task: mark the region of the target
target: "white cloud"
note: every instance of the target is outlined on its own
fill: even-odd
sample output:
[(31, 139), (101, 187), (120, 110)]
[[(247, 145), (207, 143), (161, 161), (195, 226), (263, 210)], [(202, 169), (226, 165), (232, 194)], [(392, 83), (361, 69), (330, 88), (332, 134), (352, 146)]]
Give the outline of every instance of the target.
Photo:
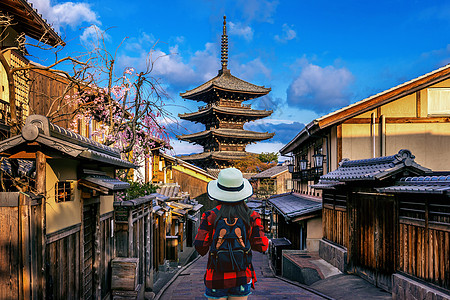
[(350, 102), (350, 94), (348, 90), (349, 85), (352, 83), (354, 78), (351, 72), (346, 67), (338, 68), (331, 66), (322, 67), (309, 63), (305, 63), (302, 68), (299, 76), (295, 78), (288, 88), (287, 93), (287, 98), (288, 104), (321, 113), (327, 112), (331, 109), (343, 107)]
[(229, 29), (230, 27), (229, 34), (232, 35), (240, 36), (242, 37), (248, 41), (251, 41), (253, 37), (253, 29), (247, 25), (244, 25), (240, 23), (237, 23), (229, 22)]
[[(153, 75), (163, 77), (166, 83), (172, 86), (183, 88), (195, 84), (199, 84), (217, 75), (217, 71), (220, 66), (217, 56), (218, 51), (216, 45), (211, 43), (205, 44), (204, 50), (200, 50), (195, 52), (192, 57), (185, 59), (181, 56), (177, 45), (170, 48), (169, 51), (163, 51), (160, 49), (156, 49), (152, 52), (150, 57), (147, 49), (151, 49), (152, 45), (143, 43), (141, 47), (135, 47), (136, 52), (136, 56), (131, 56), (129, 51), (119, 57), (118, 66), (122, 68), (133, 67), (139, 70), (145, 69), (148, 61), (154, 61)], [(129, 47), (126, 43), (125, 48)]]
[(280, 35), (275, 35), (275, 40), (279, 42), (284, 43), (295, 38), (296, 38), (297, 35), (295, 30), (292, 28), (293, 26), (294, 25), (290, 26), (289, 25), (285, 23), (284, 25), (283, 23), (282, 29), (283, 33)]
[(263, 22), (273, 23), (273, 16), (278, 5), (279, 1), (275, 0), (274, 1), (266, 0), (239, 0), (236, 6), (243, 9), (243, 17), (247, 17), (248, 22), (253, 20)]
[(262, 74), (265, 78), (270, 79), (271, 77), (271, 69), (270, 69), (264, 65), (260, 58), (257, 58), (253, 60), (246, 63), (240, 64), (235, 66), (233, 69), (239, 76), (240, 77), (247, 80), (251, 80), (252, 79), (256, 76)]
[(66, 2), (61, 4), (51, 5), (50, 0), (29, 0), (37, 9), (39, 13), (43, 15), (44, 18), (48, 20), (48, 23), (52, 24), (56, 31), (60, 31), (62, 27), (69, 26), (73, 28), (77, 27), (86, 22), (91, 24), (95, 24), (100, 25), (101, 23), (96, 13), (93, 11), (88, 3), (77, 2)]
[(174, 155), (186, 155), (194, 153), (199, 153), (203, 152), (203, 147), (201, 146), (192, 144), (184, 141), (180, 141), (175, 139), (170, 139), (170, 144), (173, 148)]

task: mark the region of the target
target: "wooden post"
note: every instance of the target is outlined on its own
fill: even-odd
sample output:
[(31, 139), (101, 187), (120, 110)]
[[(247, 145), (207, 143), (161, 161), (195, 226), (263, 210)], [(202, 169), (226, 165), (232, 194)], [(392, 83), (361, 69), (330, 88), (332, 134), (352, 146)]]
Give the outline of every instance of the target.
[(134, 257), (134, 253), (133, 236), (133, 220), (132, 215), (133, 217), (132, 209), (131, 209), (129, 210), (128, 211), (128, 233), (127, 231), (128, 237), (128, 249), (129, 249), (127, 258), (128, 257)]
[(151, 201), (147, 208), (147, 214), (145, 218), (146, 230), (147, 234), (146, 239), (145, 252), (146, 250), (145, 273), (145, 289), (153, 289), (153, 264), (152, 266), (153, 258), (153, 247), (156, 245), (153, 245), (153, 235), (152, 222), (153, 224), (152, 215), (152, 206)]
[[(183, 252), (183, 245), (184, 229), (184, 223), (180, 222), (180, 221), (179, 219), (178, 228), (178, 233), (180, 241), (180, 252)], [(184, 219), (184, 216), (183, 217)]]
[(30, 203), (27, 198), (23, 194), (19, 194), (19, 227), (20, 225), (21, 238), (19, 246), (21, 247), (21, 276), (20, 281), (21, 285), (19, 288), (19, 298), (30, 299), (31, 272), (30, 268), (29, 251), (29, 244), (30, 240), (29, 233), (29, 228), (30, 224), (29, 219)]
[(41, 217), (39, 224), (40, 230), (39, 229), (40, 234), (38, 236), (38, 244), (41, 249), (41, 254), (38, 258), (38, 269), (41, 273), (39, 275), (40, 279), (39, 294), (44, 300), (46, 297), (46, 267), (45, 262), (46, 252), (45, 254), (46, 246), (46, 156), (40, 151), (36, 151), (36, 187), (38, 194), (43, 196), (42, 200), (41, 205), (40, 213)]
[(149, 173), (150, 169), (149, 171), (149, 158), (147, 157), (145, 157), (145, 162), (144, 160), (145, 168), (145, 183), (148, 183), (150, 178)]
[(94, 280), (93, 288), (94, 290), (93, 299), (101, 300), (101, 272), (100, 268), (101, 250), (100, 237), (101, 239), (100, 222), (100, 204), (95, 204), (95, 222), (94, 245), (94, 251), (93, 274), (93, 282)]

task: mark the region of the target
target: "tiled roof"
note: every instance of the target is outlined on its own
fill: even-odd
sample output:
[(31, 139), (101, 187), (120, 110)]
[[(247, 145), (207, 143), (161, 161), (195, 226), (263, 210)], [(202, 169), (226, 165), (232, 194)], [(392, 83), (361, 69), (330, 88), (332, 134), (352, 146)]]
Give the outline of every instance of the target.
[(221, 72), (215, 77), (201, 85), (193, 89), (180, 94), (181, 97), (194, 100), (202, 94), (206, 93), (214, 89), (218, 89), (226, 91), (245, 93), (252, 94), (256, 94), (256, 96), (261, 96), (269, 93), (271, 89), (263, 86), (258, 86), (251, 83), (245, 81), (234, 76), (228, 71)]
[(276, 210), (282, 214), (285, 218), (290, 219), (318, 211), (322, 209), (322, 202), (319, 200), (312, 200), (308, 197), (293, 193), (282, 194), (273, 196), (268, 199), (268, 202), (272, 204)]
[(271, 110), (258, 110), (245, 108), (227, 107), (225, 106), (211, 105), (205, 109), (201, 109), (197, 112), (189, 113), (179, 114), (179, 118), (188, 120), (195, 119), (200, 119), (205, 118), (205, 116), (217, 113), (231, 114), (234, 116), (245, 116), (252, 120), (266, 117), (272, 114), (274, 112)]
[(289, 170), (287, 165), (282, 165), (280, 166), (275, 166), (264, 171), (253, 176), (252, 175), (252, 179), (265, 178), (271, 178), (281, 174)]
[(232, 137), (237, 138), (243, 140), (243, 139), (254, 140), (264, 140), (272, 138), (275, 133), (248, 131), (250, 130), (234, 129), (228, 129), (220, 128), (218, 129), (211, 129), (196, 133), (184, 135), (177, 135), (177, 138), (181, 140), (190, 141), (198, 139), (203, 139), (211, 136)]
[(127, 168), (133, 168), (137, 166), (125, 160), (121, 160), (120, 152), (116, 149), (106, 146), (70, 131), (53, 124), (44, 116), (38, 115), (31, 115), (26, 119), (26, 123), (22, 130), (21, 134), (10, 138), (0, 142), (0, 152), (7, 153), (8, 150), (17, 148), (29, 142), (37, 142), (73, 157), (95, 161), (112, 165), (116, 167)]
[[(390, 156), (360, 160), (345, 161), (341, 162), (340, 166), (336, 170), (324, 175), (320, 177), (319, 184), (327, 184), (333, 181), (342, 182), (368, 180), (381, 180), (407, 169), (416, 174), (423, 174), (432, 171), (419, 165), (414, 160), (415, 156), (408, 150), (402, 149), (397, 154)], [(312, 186), (315, 188), (319, 188), (319, 186)]]
[(178, 197), (180, 192), (180, 186), (175, 184), (164, 184), (166, 185), (161, 185), (157, 190), (156, 192), (163, 195), (167, 196), (170, 198)]
[(209, 158), (213, 159), (226, 160), (233, 160), (245, 158), (245, 157), (250, 154), (248, 152), (234, 151), (213, 151), (209, 152), (204, 152), (196, 154), (188, 155), (184, 156), (180, 156), (180, 159), (188, 161), (203, 160)]
[(309, 123), (290, 141), (279, 151), (283, 155), (291, 152), (298, 146), (303, 143), (316, 133), (330, 126), (341, 123), (356, 116), (374, 109), (380, 106), (398, 99), (407, 93), (412, 93), (418, 89), (422, 89), (449, 78), (450, 76), (450, 63), (442, 67), (428, 73), (396, 86), (337, 110), (313, 120)]
[(19, 33), (24, 32), (27, 36), (40, 41), (49, 45), (55, 46), (59, 44), (63, 45), (65, 44), (61, 38), (37, 10), (33, 8), (33, 5), (26, 0), (2, 0), (0, 3), (0, 11), (14, 17), (12, 27)]
[(450, 195), (450, 176), (418, 176), (416, 177), (405, 177), (396, 182), (395, 185), (387, 187), (376, 189), (380, 192), (391, 193), (416, 193), (439, 194), (443, 194)]

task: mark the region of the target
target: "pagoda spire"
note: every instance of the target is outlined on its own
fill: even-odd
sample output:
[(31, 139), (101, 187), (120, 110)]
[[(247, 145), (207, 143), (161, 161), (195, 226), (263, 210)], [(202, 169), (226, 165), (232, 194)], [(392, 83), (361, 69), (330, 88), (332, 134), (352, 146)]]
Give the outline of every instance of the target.
[(228, 58), (228, 40), (226, 22), (226, 17), (224, 14), (223, 21), (223, 32), (221, 40), (221, 63), (222, 67), (221, 71), (223, 72), (223, 71), (227, 70)]

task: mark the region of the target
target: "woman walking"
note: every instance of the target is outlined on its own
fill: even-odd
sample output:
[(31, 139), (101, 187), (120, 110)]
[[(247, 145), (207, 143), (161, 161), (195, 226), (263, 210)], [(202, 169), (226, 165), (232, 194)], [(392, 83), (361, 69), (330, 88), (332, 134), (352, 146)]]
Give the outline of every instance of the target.
[(217, 202), (217, 206), (213, 209), (206, 212), (202, 215), (201, 223), (194, 244), (197, 252), (204, 257), (209, 251), (208, 263), (204, 279), (206, 289), (205, 296), (210, 299), (220, 299), (245, 300), (251, 293), (250, 288), (254, 289), (254, 285), (257, 280), (251, 260), (251, 250), (265, 252), (268, 247), (268, 240), (264, 233), (259, 214), (249, 209), (245, 202), (254, 192), (248, 180), (243, 178), (242, 174), (238, 169), (228, 168), (221, 171), (217, 179), (208, 183), (207, 191), (210, 199)]

